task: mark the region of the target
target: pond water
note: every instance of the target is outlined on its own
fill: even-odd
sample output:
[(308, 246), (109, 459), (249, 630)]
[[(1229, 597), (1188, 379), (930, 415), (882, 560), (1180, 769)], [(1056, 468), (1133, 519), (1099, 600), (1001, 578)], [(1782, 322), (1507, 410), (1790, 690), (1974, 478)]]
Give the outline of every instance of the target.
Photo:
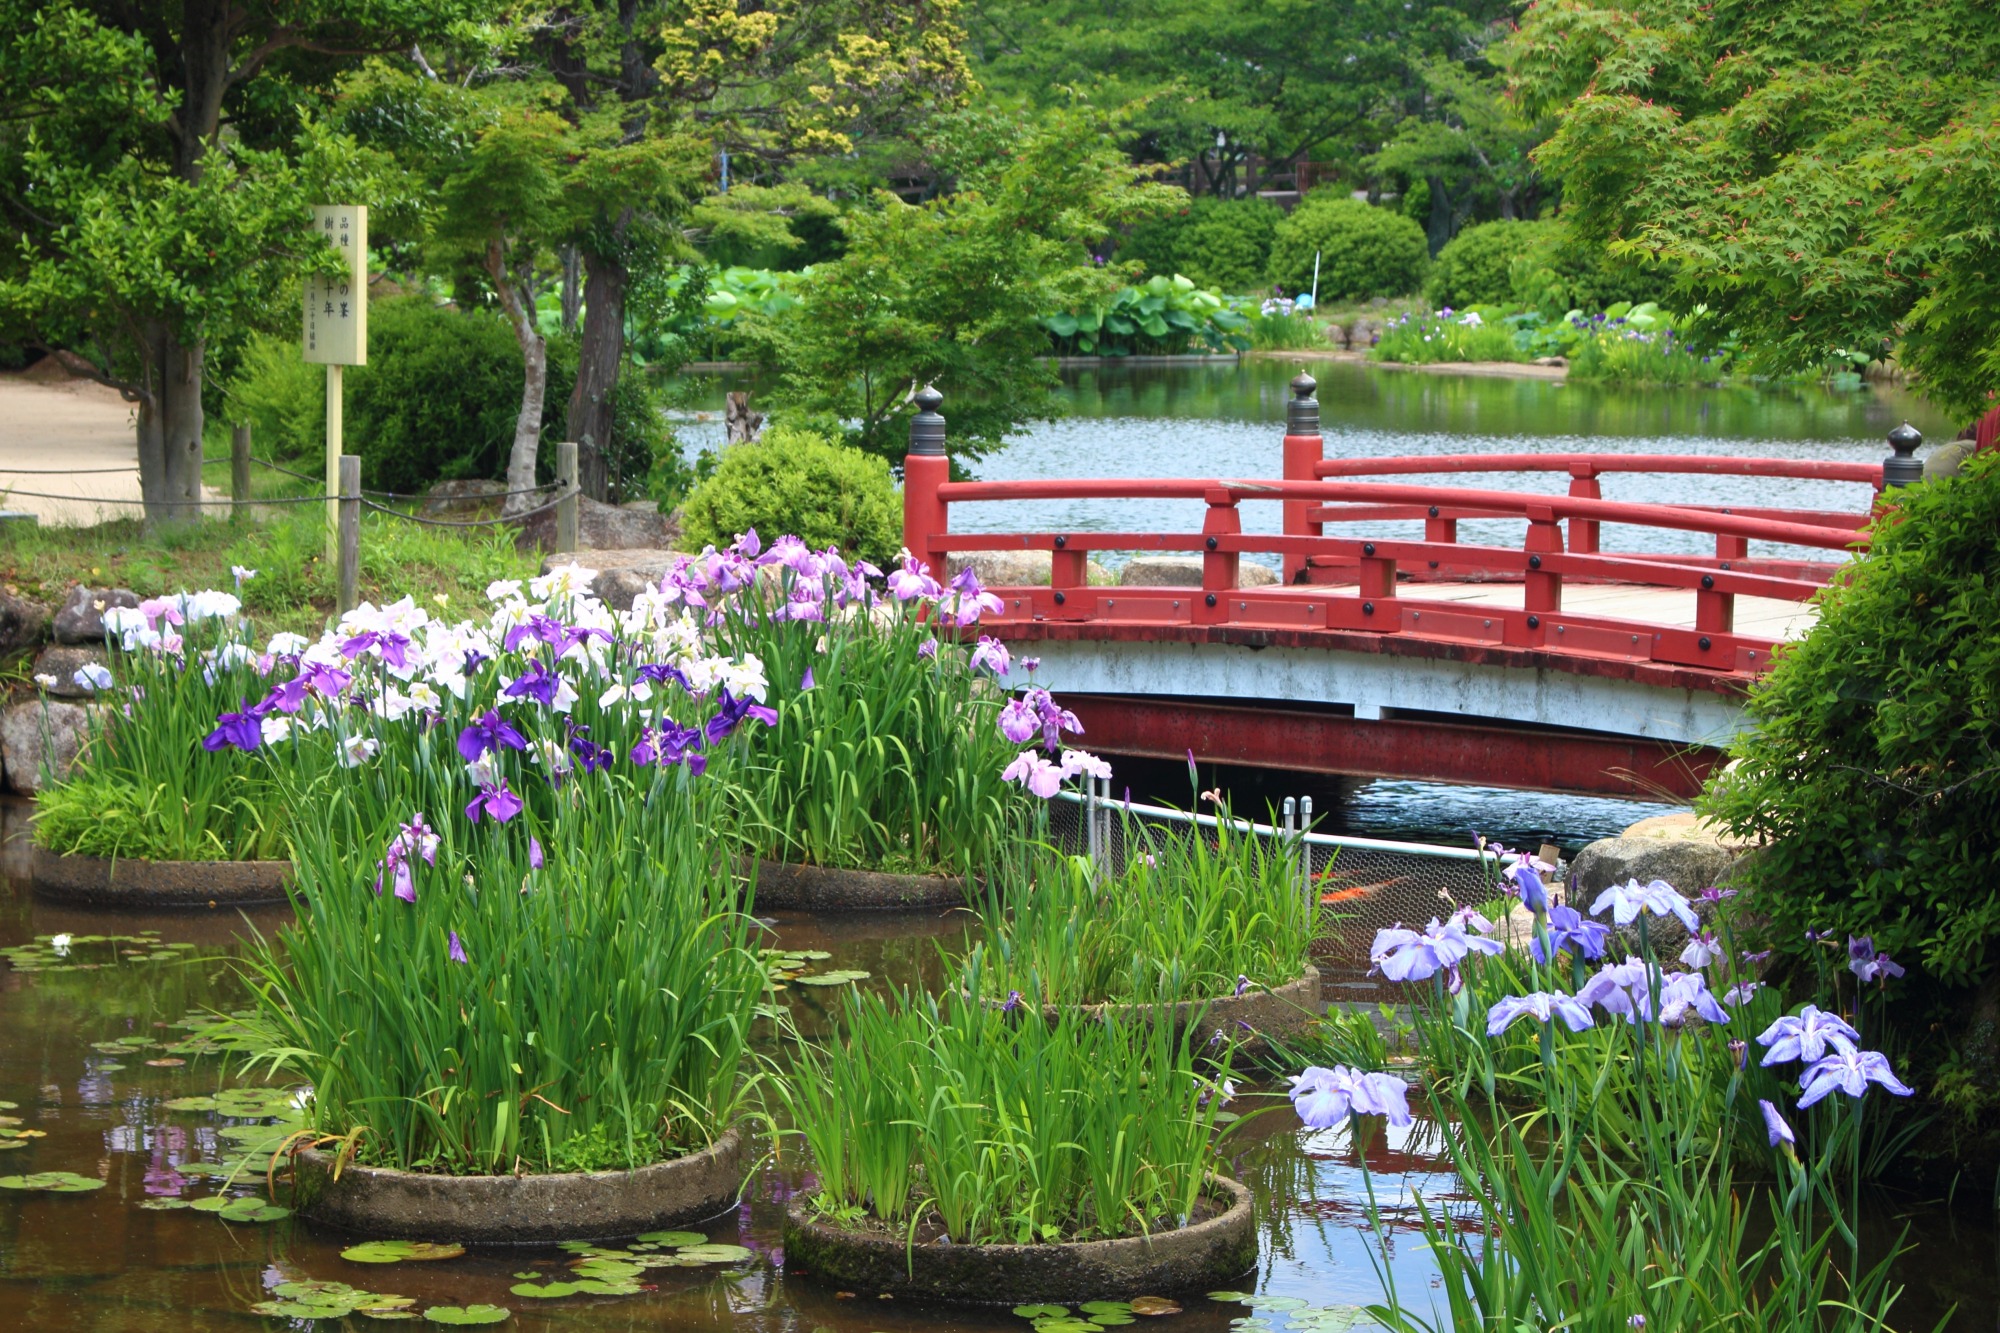
[[(706, 1329), (790, 1333), (1028, 1333), (1027, 1322), (1009, 1314), (842, 1295), (811, 1276), (787, 1271), (778, 1236), (784, 1202), (806, 1182), (794, 1151), (758, 1171), (739, 1210), (702, 1228), (711, 1240), (748, 1247), (752, 1258), (717, 1269), (648, 1271), (657, 1289), (635, 1297), (538, 1302), (509, 1293), (523, 1272), (558, 1278), (567, 1255), (552, 1247), (475, 1251), (451, 1262), (364, 1265), (340, 1257), (350, 1239), (318, 1232), (293, 1219), (244, 1225), (185, 1208), (161, 1210), (162, 1201), (254, 1192), (255, 1179), (227, 1187), (201, 1170), (234, 1154), (244, 1118), (165, 1105), (246, 1080), (220, 1056), (167, 1053), (188, 1034), (183, 1018), (239, 1008), (246, 996), (234, 963), (250, 930), (271, 932), (287, 918), (284, 909), (144, 915), (84, 912), (35, 901), (25, 877), (25, 804), (9, 801), (0, 810), (0, 949), (63, 933), (77, 937), (61, 965), (27, 972), (0, 961), (0, 1097), (34, 1138), (0, 1156), (0, 1173), (70, 1171), (104, 1187), (70, 1195), (0, 1190), (0, 1329), (55, 1329), (110, 1333), (259, 1328), (334, 1329), (338, 1321), (288, 1321), (251, 1312), (283, 1282), (332, 1281), (413, 1298), (419, 1307), (489, 1303), (513, 1309), (512, 1327), (555, 1330)], [(1254, 1313), (1276, 1333), (1326, 1310), (1380, 1299), (1378, 1266), (1387, 1264), (1406, 1300), (1421, 1303), (1437, 1276), (1417, 1229), (1417, 1195), (1443, 1209), (1464, 1203), (1432, 1124), (1371, 1143), (1367, 1159), (1386, 1228), (1386, 1250), (1377, 1247), (1365, 1220), (1366, 1188), (1356, 1147), (1344, 1132), (1307, 1132), (1276, 1097), (1275, 1108), (1239, 1126), (1227, 1142), (1231, 1172), (1257, 1192), (1260, 1238), (1257, 1272), (1238, 1285), (1271, 1305), (1258, 1311), (1191, 1293), (1159, 1333), (1223, 1333)], [(1929, 1328), (1950, 1302), (1960, 1302), (1959, 1328), (1989, 1326), (2000, 1294), (1992, 1216), (1898, 1196), (1876, 1208), (1882, 1227), (1909, 1220), (1920, 1249), (1903, 1267), (1911, 1289), (1897, 1326)], [(778, 919), (774, 944), (832, 952), (828, 966), (869, 970), (874, 982), (933, 982), (958, 927), (944, 915)], [(791, 991), (801, 1028), (821, 1031), (836, 997)], [(137, 947), (82, 939), (107, 934), (147, 940)]]

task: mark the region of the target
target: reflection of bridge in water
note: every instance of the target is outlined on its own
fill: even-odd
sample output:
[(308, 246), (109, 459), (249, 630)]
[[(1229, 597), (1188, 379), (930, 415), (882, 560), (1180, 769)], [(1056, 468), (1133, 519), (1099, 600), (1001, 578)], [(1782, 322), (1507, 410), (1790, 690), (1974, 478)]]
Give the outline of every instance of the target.
[[(905, 545), (937, 570), (955, 553), (1049, 551), (1050, 586), (993, 587), (1005, 606), (981, 627), (1042, 659), (1036, 678), (1080, 714), (1093, 750), (1365, 777), (1392, 777), (1610, 795), (1691, 797), (1740, 725), (1745, 688), (1768, 668), (1775, 645), (1810, 628), (1813, 598), (1866, 539), (1872, 504), (1848, 512), (1605, 501), (1597, 479), (1610, 472), (1806, 478), (1880, 487), (1920, 477), (1914, 430), (1891, 433), (1896, 455), (1882, 464), (1697, 455), (1531, 454), (1325, 459), (1312, 378), (1293, 381), (1281, 479), (1140, 479), (950, 482), (940, 397), (925, 391), (905, 467)], [(1207, 511), (1199, 532), (952, 532), (951, 507), (984, 502), (1086, 498), (1202, 501)], [(1092, 552), (1186, 553), (1199, 559), (1199, 576), (1178, 587), (1090, 587)], [(1568, 495), (1356, 480), (1367, 475), (1435, 476), (1463, 472), (1567, 472)], [(1607, 553), (1598, 541), (1605, 523), (1709, 535), (1714, 555)], [(1460, 541), (1460, 521), (1514, 520), (1526, 525), (1519, 547)], [(1240, 585), (1243, 555), (1277, 554), (1285, 579), (1271, 586)], [(1246, 502), (1283, 505), (1281, 534), (1245, 533), (1239, 510)], [(1421, 520), (1422, 540), (1368, 533)], [(1752, 556), (1752, 540), (1806, 551)]]

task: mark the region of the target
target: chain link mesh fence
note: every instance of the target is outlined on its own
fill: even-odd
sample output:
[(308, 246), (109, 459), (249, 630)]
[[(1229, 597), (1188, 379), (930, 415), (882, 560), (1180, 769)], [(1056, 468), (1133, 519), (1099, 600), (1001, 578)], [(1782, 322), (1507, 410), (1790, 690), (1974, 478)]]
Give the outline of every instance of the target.
[[(1401, 923), (1419, 927), (1434, 917), (1445, 917), (1459, 908), (1484, 904), (1497, 895), (1491, 879), (1497, 866), (1474, 850), (1291, 830), (1236, 820), (1236, 827), (1291, 847), (1301, 862), (1301, 891), (1316, 894), (1320, 907), (1319, 927), (1312, 951), (1315, 959), (1341, 970), (1365, 971), (1369, 967), (1368, 948), (1377, 930)], [(1154, 806), (1111, 801), (1066, 792), (1049, 806), (1052, 835), (1070, 852), (1098, 854), (1115, 869), (1122, 869), (1127, 853), (1127, 822), (1157, 837), (1170, 833), (1214, 839), (1215, 818)], [(1309, 803), (1300, 823), (1309, 823)]]

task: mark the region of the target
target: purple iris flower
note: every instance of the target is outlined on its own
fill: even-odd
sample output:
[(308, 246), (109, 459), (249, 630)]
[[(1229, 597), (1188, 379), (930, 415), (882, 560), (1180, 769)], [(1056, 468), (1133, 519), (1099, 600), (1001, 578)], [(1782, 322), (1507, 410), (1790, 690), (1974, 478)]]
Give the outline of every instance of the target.
[(701, 752), (703, 734), (700, 729), (679, 727), (670, 721), (664, 721), (656, 727), (645, 729), (631, 749), (631, 760), (637, 766), (686, 764), (692, 774), (700, 775), (705, 769), (706, 755)]
[[(731, 552), (745, 559), (756, 560), (762, 548), (761, 540), (755, 529), (751, 527), (742, 532), (730, 548)], [(803, 543), (795, 536), (786, 535), (780, 537), (773, 547), (774, 553), (788, 542), (796, 544), (803, 548)]]
[(918, 656), (923, 659), (934, 659), (938, 651), (938, 643), (933, 639), (927, 639), (919, 647)]
[(687, 676), (678, 668), (669, 664), (645, 664), (638, 667), (636, 673), (638, 679), (658, 684), (664, 684), (670, 681), (677, 684), (685, 692), (693, 696), (696, 692)]
[(1836, 1049), (1806, 1069), (1801, 1078), (1801, 1094), (1798, 1104), (1802, 1109), (1810, 1106), (1838, 1089), (1853, 1098), (1861, 1098), (1869, 1082), (1877, 1083), (1896, 1096), (1912, 1096), (1914, 1090), (1897, 1079), (1886, 1056), (1879, 1052), (1863, 1051), (1848, 1046)]
[(496, 823), (504, 824), (520, 813), (525, 803), (502, 782), (482, 787), (480, 792), (465, 808), (466, 818), (475, 824), (479, 822), (482, 816), (490, 816)]
[(265, 701), (267, 708), (289, 715), (298, 713), (303, 706), (308, 693), (309, 683), (303, 675), (295, 677), (275, 687)]
[(1378, 1114), (1386, 1116), (1390, 1125), (1405, 1126), (1414, 1122), (1407, 1105), (1408, 1083), (1386, 1073), (1361, 1073), (1339, 1065), (1329, 1068), (1310, 1066), (1291, 1079), (1290, 1095), (1299, 1118), (1310, 1128), (1323, 1129), (1338, 1126), (1352, 1114)]
[(1819, 1061), (1830, 1051), (1853, 1051), (1861, 1037), (1858, 1031), (1836, 1014), (1827, 1013), (1808, 1003), (1797, 1016), (1783, 1015), (1756, 1039), (1769, 1049), (1760, 1063), (1764, 1068), (1798, 1059), (1807, 1063)]
[(983, 613), (989, 611), (997, 613), (1004, 610), (1004, 603), (995, 595), (983, 590), (974, 567), (968, 565), (950, 580), (949, 586), (952, 592), (950, 614), (957, 625), (962, 628), (977, 623)]
[(324, 697), (332, 698), (344, 692), (352, 682), (352, 673), (319, 663), (314, 663), (306, 666), (301, 675), (311, 689)]
[(1566, 949), (1587, 959), (1596, 960), (1602, 958), (1610, 932), (1610, 927), (1584, 917), (1573, 908), (1563, 904), (1556, 904), (1549, 907), (1546, 929), (1550, 957), (1544, 956), (1542, 939), (1538, 936), (1529, 941), (1530, 952), (1538, 963), (1548, 964), (1553, 954)]
[(778, 720), (778, 713), (747, 696), (737, 697), (724, 687), (721, 691), (721, 703), (716, 713), (709, 719), (704, 728), (707, 743), (712, 746), (728, 738), (745, 719), (760, 721), (767, 726), (775, 726)]
[(997, 720), (998, 729), (1011, 742), (1018, 744), (1026, 742), (1040, 730), (1040, 719), (1028, 698), (1024, 696), (1009, 701), (1002, 709)]
[(814, 674), (811, 668), (807, 666), (802, 677), (800, 687), (801, 692), (812, 690), (815, 686)]
[(1517, 861), (1504, 872), (1506, 877), (1513, 881), (1515, 891), (1529, 911), (1537, 914), (1546, 913), (1549, 903), (1545, 885), (1538, 871), (1528, 858), (1524, 857)]
[(1011, 666), (1011, 659), (1009, 651), (1005, 644), (989, 636), (981, 635), (972, 651), (969, 665), (974, 671), (984, 667), (997, 677), (1008, 676)]
[(458, 751), (467, 763), (474, 763), (490, 751), (496, 752), (502, 749), (525, 750), (528, 742), (521, 732), (495, 710), (490, 710), (462, 730), (457, 742)]
[(403, 823), (386, 848), (384, 857), (378, 865), (378, 876), (374, 886), (378, 896), (382, 891), (385, 877), (393, 881), (394, 897), (413, 904), (416, 900), (412, 867), (420, 857), (426, 865), (434, 865), (441, 839), (428, 825), (422, 813), (417, 813), (410, 822)]
[(1589, 1005), (1601, 1006), (1609, 1013), (1621, 1015), (1631, 1024), (1651, 1017), (1651, 1001), (1646, 964), (1629, 955), (1625, 963), (1606, 966), (1587, 980), (1577, 993), (1578, 1000)]
[(564, 643), (568, 628), (553, 618), (538, 613), (531, 615), (521, 623), (511, 626), (503, 637), (503, 649), (508, 652), (514, 652), (525, 642), (533, 640), (558, 648)]
[(1588, 1007), (1576, 997), (1558, 992), (1534, 992), (1526, 995), (1503, 998), (1489, 1009), (1487, 1030), (1489, 1036), (1497, 1036), (1523, 1017), (1532, 1017), (1544, 1025), (1560, 1017), (1573, 1033), (1594, 1025), (1594, 1019)]
[(537, 837), (530, 835), (528, 848), (530, 869), (537, 870), (543, 868), (545, 861), (543, 848)]
[(221, 713), (218, 718), (218, 725), (203, 738), (202, 744), (207, 751), (216, 752), (232, 746), (245, 752), (255, 751), (262, 742), (260, 714), (252, 710), (246, 702), (244, 711)]
[(561, 677), (549, 669), (540, 659), (531, 659), (523, 673), (501, 690), (504, 698), (528, 699), (546, 706), (553, 704), (563, 683)]
[(1770, 1146), (1774, 1148), (1780, 1144), (1795, 1145), (1796, 1141), (1794, 1132), (1771, 1101), (1759, 1098), (1759, 1105), (1766, 1124)]
[(1850, 937), (1848, 948), (1850, 969), (1862, 983), (1903, 976), (1906, 970), (1892, 960), (1889, 954), (1876, 951), (1871, 937)]
[(1020, 1008), (1023, 1002), (1023, 998), (1019, 990), (1010, 990), (1007, 998), (1001, 1007), (1002, 1012), (1012, 1012)]
[(1505, 951), (1503, 944), (1468, 931), (1458, 918), (1444, 924), (1433, 918), (1423, 933), (1400, 927), (1379, 930), (1371, 947), (1371, 959), (1384, 976), (1396, 981), (1424, 981), (1442, 971), (1456, 972), (1458, 964), (1475, 951), (1495, 956)]
[(455, 930), (451, 930), (449, 934), (448, 949), (448, 960), (455, 964), (467, 964), (469, 960), (461, 941)]
[(342, 643), (340, 651), (350, 661), (373, 648), (385, 663), (400, 669), (407, 666), (407, 651), (411, 641), (405, 636), (397, 633), (371, 630), (354, 635)]
[(941, 595), (943, 589), (928, 572), (928, 567), (914, 557), (906, 554), (902, 559), (901, 567), (889, 574), (886, 581), (889, 591), (900, 601), (908, 601), (918, 598), (935, 598)]
[(1699, 923), (1687, 899), (1664, 880), (1656, 879), (1643, 887), (1634, 879), (1622, 886), (1614, 885), (1606, 889), (1591, 906), (1590, 913), (1594, 916), (1602, 915), (1608, 909), (1612, 911), (1615, 924), (1622, 926), (1631, 924), (1643, 909), (1659, 916), (1673, 915), (1678, 918), (1690, 933), (1699, 931)]
[(1681, 1027), (1692, 1013), (1712, 1023), (1727, 1023), (1728, 1015), (1707, 988), (1705, 979), (1700, 973), (1671, 973), (1663, 979), (1659, 993), (1660, 1021), (1666, 1027)]
[(589, 727), (571, 724), (568, 748), (577, 758), (585, 774), (608, 768), (613, 757), (612, 751), (607, 747), (591, 741), (588, 736)]

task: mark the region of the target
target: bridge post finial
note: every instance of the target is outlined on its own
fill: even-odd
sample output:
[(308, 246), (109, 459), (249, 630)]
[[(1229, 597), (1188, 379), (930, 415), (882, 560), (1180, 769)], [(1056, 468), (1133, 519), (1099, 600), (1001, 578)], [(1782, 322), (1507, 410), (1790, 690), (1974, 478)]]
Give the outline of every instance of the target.
[(1292, 397), (1287, 404), (1287, 434), (1294, 436), (1317, 435), (1321, 430), (1319, 408), (1315, 395), (1317, 384), (1313, 376), (1303, 371), (1290, 382)]
[(950, 461), (946, 453), (946, 421), (938, 411), (944, 396), (928, 384), (913, 396), (919, 411), (910, 420), (908, 452), (904, 461), (904, 545), (910, 554), (927, 565), (935, 564), (934, 576), (943, 578), (942, 555), (932, 550), (932, 540), (948, 532), (948, 504), (939, 496), (939, 488), (950, 480)]
[(1882, 466), (1882, 489), (1885, 491), (1923, 480), (1923, 463), (1915, 457), (1915, 451), (1924, 442), (1921, 433), (1906, 421), (1888, 433), (1887, 440), (1892, 449), (1892, 455), (1885, 459)]
[[(1324, 442), (1315, 392), (1318, 384), (1312, 375), (1302, 371), (1290, 383), (1292, 396), (1287, 405), (1287, 427), (1282, 449), (1284, 481), (1319, 481), (1317, 467), (1324, 459)], [(1313, 501), (1288, 499), (1281, 501), (1283, 532), (1289, 536), (1320, 536), (1325, 525), (1311, 521), (1308, 516), (1315, 506)], [(1283, 579), (1287, 584), (1305, 582), (1308, 559), (1304, 553), (1288, 552), (1283, 555)]]

